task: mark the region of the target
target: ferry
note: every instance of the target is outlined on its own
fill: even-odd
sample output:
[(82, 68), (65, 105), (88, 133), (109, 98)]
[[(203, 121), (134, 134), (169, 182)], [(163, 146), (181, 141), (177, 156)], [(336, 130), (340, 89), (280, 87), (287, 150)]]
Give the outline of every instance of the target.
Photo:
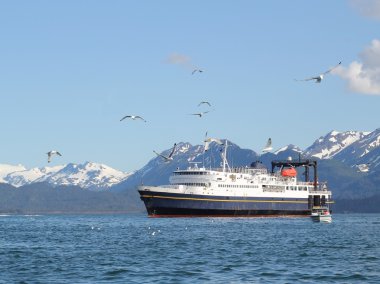
[[(272, 170), (267, 169), (260, 161), (253, 162), (250, 166), (230, 168), (227, 159), (227, 141), (223, 145), (225, 150), (221, 152), (222, 164), (220, 168), (211, 168), (199, 167), (197, 163), (192, 163), (188, 168), (175, 170), (170, 177), (168, 185), (156, 186), (141, 185), (137, 188), (141, 199), (144, 203), (149, 217), (262, 217), (285, 216), (310, 216), (314, 207), (321, 206), (328, 206), (333, 203), (331, 191), (327, 188), (327, 184), (318, 182), (317, 167), (317, 160), (304, 159), (292, 160), (293, 159), (271, 161)], [(304, 181), (300, 181), (296, 178), (300, 167), (304, 168)], [(310, 181), (310, 168), (314, 174), (314, 179)]]

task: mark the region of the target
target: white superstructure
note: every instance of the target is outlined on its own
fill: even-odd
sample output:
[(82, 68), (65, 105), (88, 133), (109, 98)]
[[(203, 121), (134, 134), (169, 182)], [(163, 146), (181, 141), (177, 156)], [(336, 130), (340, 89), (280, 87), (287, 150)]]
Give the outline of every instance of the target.
[(227, 146), (226, 144), (222, 154), (223, 162), (223, 167), (214, 169), (201, 167), (197, 167), (199, 163), (192, 163), (187, 169), (174, 171), (169, 180), (170, 184), (166, 185), (150, 187), (146, 186), (142, 187), (147, 191), (152, 190), (160, 192), (168, 192), (181, 194), (242, 197), (267, 197), (290, 198), (306, 198), (317, 191), (325, 196), (326, 200), (331, 198), (331, 192), (327, 190), (326, 184), (316, 184), (313, 182), (303, 182), (297, 181), (297, 176), (291, 177), (283, 176), (281, 170), (275, 173), (271, 173), (264, 167), (258, 168), (246, 167), (230, 168), (226, 158)]

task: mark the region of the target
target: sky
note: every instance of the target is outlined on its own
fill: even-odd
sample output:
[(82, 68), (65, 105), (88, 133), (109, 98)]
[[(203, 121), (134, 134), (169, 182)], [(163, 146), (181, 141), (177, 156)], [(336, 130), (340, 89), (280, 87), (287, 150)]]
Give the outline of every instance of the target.
[[(51, 165), (89, 161), (103, 163), (123, 171), (136, 171), (155, 156), (153, 149), (159, 152), (171, 148), (174, 142), (202, 143), (207, 130), (210, 137), (227, 138), (242, 147), (260, 151), (271, 136), (275, 150), (291, 143), (304, 149), (331, 130), (344, 131), (351, 130), (372, 131), (380, 127), (380, 1), (369, 0), (277, 1), (272, 0), (200, 1), (99, 1), (93, 0), (41, 1), (0, 1), (0, 113), (1, 129), (0, 164), (24, 164), (27, 168), (48, 166), (46, 151), (59, 150), (63, 157), (55, 157)], [(336, 65), (340, 60), (341, 65), (325, 77), (320, 85), (310, 81), (294, 81), (317, 75)], [(119, 122), (124, 115), (141, 115), (147, 122), (127, 119)], [(201, 118), (191, 115), (202, 111), (210, 111)], [(197, 105), (202, 101), (210, 101), (211, 107)], [(195, 68), (203, 70), (192, 75)]]

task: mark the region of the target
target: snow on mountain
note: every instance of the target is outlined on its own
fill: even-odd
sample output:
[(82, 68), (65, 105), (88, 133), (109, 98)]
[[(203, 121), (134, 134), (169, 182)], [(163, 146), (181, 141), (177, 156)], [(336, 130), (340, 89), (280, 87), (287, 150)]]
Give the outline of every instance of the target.
[(53, 174), (46, 177), (47, 178), (42, 178), (36, 181), (44, 181), (56, 185), (74, 185), (78, 186), (82, 188), (93, 189), (105, 189), (119, 183), (127, 178), (130, 174), (119, 171), (105, 165), (89, 162), (85, 162), (87, 163), (77, 165), (71, 163), (67, 165), (58, 171)]
[(359, 164), (369, 164), (370, 171), (375, 168), (380, 168), (380, 128), (379, 128), (363, 137), (363, 138), (353, 143), (348, 147), (335, 156), (334, 158), (352, 166)]
[(8, 182), (4, 180), (4, 176), (5, 177), (9, 174), (16, 171), (22, 171), (27, 169), (22, 165), (16, 165), (0, 164), (0, 183), (6, 183)]
[(49, 167), (26, 169), (24, 168), (23, 170), (15, 171), (11, 173), (4, 177), (4, 181), (16, 187), (18, 187), (40, 181), (42, 179), (46, 179), (49, 175), (53, 174), (63, 168), (65, 166), (57, 166), (53, 167)]
[(292, 144), (290, 144), (286, 146), (279, 149), (274, 152), (275, 155), (277, 155), (283, 152), (289, 151), (293, 151), (298, 153), (302, 153), (303, 151), (298, 147)]
[(17, 187), (37, 182), (46, 182), (53, 185), (73, 185), (92, 190), (97, 190), (106, 189), (123, 181), (129, 177), (130, 173), (125, 173), (114, 169), (106, 165), (95, 163), (87, 162), (83, 164), (75, 164), (71, 163), (67, 165), (61, 166), (37, 168), (33, 168), (28, 170), (24, 168), (19, 168), (22, 170), (15, 171), (7, 174), (3, 179), (5, 182)]
[(316, 157), (322, 159), (329, 159), (333, 157), (341, 151), (355, 142), (360, 140), (371, 132), (348, 131), (344, 132), (332, 131), (326, 135), (321, 137), (315, 141), (312, 145), (305, 150), (305, 156), (311, 156)]

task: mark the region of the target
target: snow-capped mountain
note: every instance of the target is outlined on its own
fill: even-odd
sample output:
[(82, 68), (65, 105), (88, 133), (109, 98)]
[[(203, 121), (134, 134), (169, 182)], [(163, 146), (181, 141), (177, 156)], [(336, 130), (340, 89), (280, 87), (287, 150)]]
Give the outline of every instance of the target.
[(3, 179), (5, 182), (10, 184), (16, 187), (18, 187), (36, 182), (43, 181), (49, 176), (57, 172), (63, 168), (65, 166), (56, 166), (54, 167), (50, 167), (36, 168), (28, 169), (24, 168), (23, 170), (17, 170), (6, 175)]
[(27, 169), (22, 165), (16, 165), (0, 164), (0, 183), (6, 183), (8, 182), (4, 180), (4, 176), (5, 177), (9, 174), (18, 171), (22, 171)]
[(380, 168), (380, 128), (379, 128), (365, 136), (359, 140), (347, 147), (334, 157), (334, 159), (341, 161), (349, 165), (354, 166), (358, 164), (369, 164), (370, 173), (373, 169)]
[(356, 142), (362, 139), (371, 132), (350, 131), (342, 132), (335, 131), (331, 131), (325, 136), (323, 136), (318, 139), (309, 147), (305, 150), (304, 155), (314, 157), (321, 159), (328, 159), (332, 158), (344, 149)]
[(119, 183), (127, 178), (130, 174), (119, 171), (112, 168), (108, 166), (101, 164), (86, 162), (86, 163), (77, 165), (71, 163), (67, 165), (57, 172), (52, 175), (48, 175), (43, 181), (56, 185), (74, 185), (78, 186), (82, 188), (93, 189), (105, 189), (109, 188), (114, 185)]
[(27, 169), (23, 167), (18, 167), (21, 169), (7, 174), (3, 179), (5, 182), (17, 187), (38, 182), (46, 182), (53, 185), (75, 185), (85, 189), (98, 190), (107, 189), (123, 181), (129, 177), (130, 173), (125, 173), (114, 169), (108, 166), (101, 164), (89, 162), (82, 164), (75, 164), (71, 163), (63, 166), (48, 167)]
[[(185, 169), (190, 165), (216, 168), (221, 166), (222, 159), (221, 157), (223, 146), (214, 142), (210, 143), (209, 150), (205, 153), (203, 145), (193, 145), (181, 141), (177, 145), (173, 155), (173, 161), (166, 163), (160, 156), (155, 156), (143, 167), (134, 173), (125, 173), (101, 164), (87, 162), (83, 164), (70, 164), (62, 166), (27, 169), (23, 166), (0, 165), (0, 182), (5, 182), (17, 187), (38, 182), (45, 182), (55, 186), (62, 185), (73, 185), (94, 190), (108, 189), (112, 187), (116, 190), (131, 189), (135, 191), (135, 186), (143, 183), (151, 185), (167, 184), (170, 174), (178, 168)], [(314, 157), (331, 162), (331, 167), (335, 167), (339, 170), (344, 162), (344, 168), (356, 173), (356, 164), (370, 164), (368, 174), (376, 174), (380, 168), (380, 128), (372, 132), (347, 131), (343, 132), (333, 131), (318, 139), (304, 152), (296, 146), (290, 144), (275, 151), (258, 156), (253, 150), (240, 148), (237, 144), (229, 142), (227, 158), (231, 167), (248, 166), (259, 158), (269, 169), (272, 160), (305, 157)], [(167, 156), (173, 151), (171, 147), (161, 153)]]

